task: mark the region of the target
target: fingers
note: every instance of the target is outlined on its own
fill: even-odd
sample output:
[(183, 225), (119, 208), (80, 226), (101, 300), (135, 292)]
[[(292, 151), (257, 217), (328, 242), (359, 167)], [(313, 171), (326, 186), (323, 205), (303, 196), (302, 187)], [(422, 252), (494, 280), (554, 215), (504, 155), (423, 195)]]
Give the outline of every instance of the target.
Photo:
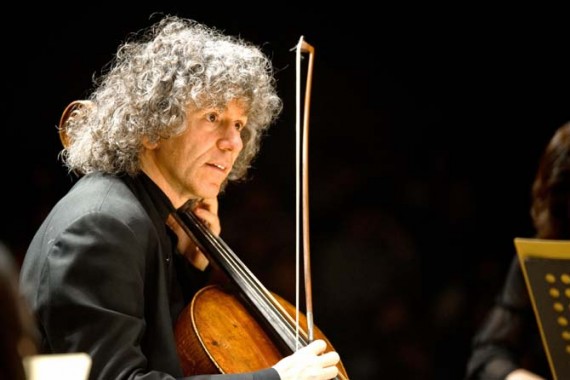
[(326, 342), (321, 339), (317, 339), (302, 349), (311, 353), (309, 354), (315, 355), (315, 363), (317, 368), (319, 368), (319, 378), (326, 379), (331, 379), (337, 376), (339, 371), (336, 365), (340, 362), (340, 357), (338, 353), (333, 351), (328, 352), (324, 352), (327, 346)]
[(208, 198), (195, 203), (194, 206), (193, 211), (198, 218), (202, 220), (203, 223), (207, 225), (213, 234), (219, 236), (221, 232), (221, 224), (218, 215), (218, 202), (217, 198)]
[(324, 353), (327, 345), (325, 341), (321, 339), (317, 339), (305, 347), (300, 350), (308, 351), (315, 356), (321, 367), (326, 368), (324, 367), (336, 366), (340, 360), (340, 355), (336, 352), (332, 351)]
[(332, 379), (338, 375), (338, 368), (335, 366), (340, 362), (340, 357), (337, 352), (332, 351), (328, 352), (325, 352), (327, 345), (325, 341), (321, 339), (317, 339), (301, 349), (297, 351), (294, 355), (304, 357), (299, 361), (306, 366), (305, 373), (310, 374), (315, 378), (322, 379)]
[(166, 223), (177, 236), (178, 239), (177, 246), (178, 251), (195, 267), (203, 272), (207, 266), (209, 261), (199, 249), (196, 244), (183, 229), (175, 218), (171, 215), (168, 216)]
[(338, 374), (339, 372), (337, 367), (336, 366), (332, 366), (332, 367), (323, 368), (322, 373), (322, 379), (328, 380), (326, 379), (331, 379), (335, 378)]
[(218, 200), (215, 196), (214, 198), (204, 198), (202, 199), (198, 202), (196, 202), (195, 206), (205, 209), (216, 215), (217, 215), (218, 211)]
[(321, 361), (323, 367), (335, 366), (339, 363), (340, 357), (337, 352), (332, 351), (321, 355), (319, 358)]
[(326, 342), (321, 339), (317, 339), (312, 342), (306, 346), (300, 349), (299, 351), (309, 351), (314, 354), (317, 355), (323, 352), (326, 348)]
[(285, 357), (272, 367), (279, 373), (281, 380), (302, 380), (306, 379), (317, 380), (322, 380), (333, 379), (338, 375), (339, 371), (336, 366), (340, 360), (339, 356), (335, 351), (324, 352), (327, 346), (325, 340), (318, 339), (297, 351), (292, 355)]

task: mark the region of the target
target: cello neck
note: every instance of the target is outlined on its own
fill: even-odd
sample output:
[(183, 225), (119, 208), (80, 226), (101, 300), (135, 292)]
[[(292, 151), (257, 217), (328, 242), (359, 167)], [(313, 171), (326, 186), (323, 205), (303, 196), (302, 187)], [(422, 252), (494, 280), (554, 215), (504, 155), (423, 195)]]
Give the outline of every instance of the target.
[(176, 211), (174, 215), (182, 228), (194, 241), (211, 262), (227, 276), (238, 289), (240, 295), (246, 303), (259, 318), (270, 334), (278, 341), (278, 345), (282, 352), (287, 355), (296, 351), (298, 345), (307, 346), (307, 333), (296, 334), (295, 322), (279, 303), (271, 293), (254, 275), (220, 237), (213, 234), (189, 208), (184, 207)]

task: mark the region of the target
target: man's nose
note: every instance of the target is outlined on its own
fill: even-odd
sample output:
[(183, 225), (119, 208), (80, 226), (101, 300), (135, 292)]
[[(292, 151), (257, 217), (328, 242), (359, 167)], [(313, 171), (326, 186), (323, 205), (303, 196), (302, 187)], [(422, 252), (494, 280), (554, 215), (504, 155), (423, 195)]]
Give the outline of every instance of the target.
[(218, 141), (218, 145), (219, 149), (224, 150), (238, 151), (242, 149), (243, 143), (241, 133), (233, 124), (224, 128), (224, 131), (221, 137)]

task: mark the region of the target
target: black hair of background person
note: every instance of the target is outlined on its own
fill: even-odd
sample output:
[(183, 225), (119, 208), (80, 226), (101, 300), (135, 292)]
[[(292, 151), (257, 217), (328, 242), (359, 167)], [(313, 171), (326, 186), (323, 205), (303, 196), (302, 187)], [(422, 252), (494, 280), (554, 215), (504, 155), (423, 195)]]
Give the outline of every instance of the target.
[[(192, 17), (263, 45), (274, 59), (285, 104), (283, 116), (264, 142), (249, 183), (227, 188), (230, 197), (221, 199), (220, 209), (225, 239), (266, 286), (287, 297), (293, 295), (294, 209), (294, 54), (290, 50), (302, 34), (315, 48), (315, 69), (311, 104), (310, 159), (311, 248), (313, 264), (315, 321), (341, 354), (348, 372), (355, 380), (391, 376), (413, 379), (456, 379), (462, 377), (471, 335), (491, 303), (510, 259), (513, 237), (533, 234), (528, 212), (529, 188), (540, 152), (554, 130), (570, 117), (570, 71), (567, 66), (567, 24), (562, 11), (544, 15), (536, 10), (471, 10), (450, 15), (437, 9), (374, 9), (360, 6), (300, 12), (294, 7), (262, 12), (240, 4), (218, 10), (204, 4), (139, 5), (123, 11), (95, 4), (56, 9), (50, 15), (15, 4), (4, 18), (24, 20), (26, 33), (3, 22), (4, 93), (1, 159), (6, 207), (1, 218), (0, 238), (10, 244), (19, 263), (35, 230), (53, 204), (73, 182), (57, 158), (60, 144), (55, 127), (67, 103), (85, 96), (93, 73), (105, 64), (124, 35), (149, 24), (150, 12), (159, 11)], [(239, 216), (249, 213), (248, 229), (254, 237), (243, 238)], [(318, 269), (330, 255), (335, 255), (335, 268)], [(366, 231), (361, 219), (367, 220), (382, 231)], [(396, 284), (392, 280), (399, 272), (409, 274)], [(344, 248), (345, 256), (328, 248), (335, 245)], [(360, 345), (372, 336), (374, 344)], [(271, 265), (260, 256), (279, 262)], [(351, 238), (360, 240), (350, 249)], [(260, 252), (270, 248), (273, 256)]]

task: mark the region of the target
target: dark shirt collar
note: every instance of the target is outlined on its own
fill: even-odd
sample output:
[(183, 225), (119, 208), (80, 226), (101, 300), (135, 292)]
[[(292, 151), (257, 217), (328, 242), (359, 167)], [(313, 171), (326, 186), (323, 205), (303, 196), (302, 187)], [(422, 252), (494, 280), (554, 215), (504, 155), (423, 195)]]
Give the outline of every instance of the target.
[(153, 182), (151, 178), (147, 176), (144, 172), (140, 172), (136, 177), (132, 177), (132, 185), (135, 191), (143, 196), (154, 205), (156, 211), (161, 219), (166, 222), (168, 215), (175, 211), (175, 209), (172, 203), (163, 191)]

